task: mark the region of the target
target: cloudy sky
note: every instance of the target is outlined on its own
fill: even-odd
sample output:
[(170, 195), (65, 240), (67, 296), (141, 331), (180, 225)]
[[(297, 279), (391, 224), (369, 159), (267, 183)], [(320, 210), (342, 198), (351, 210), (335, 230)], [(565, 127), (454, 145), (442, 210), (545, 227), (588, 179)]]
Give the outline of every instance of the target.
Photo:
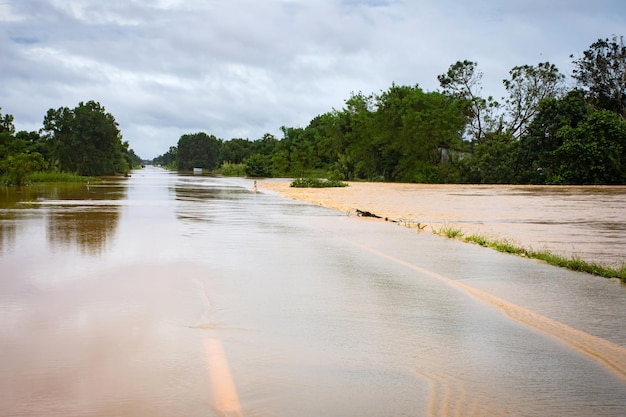
[(152, 158), (166, 152), (183, 134), (204, 131), (226, 140), (236, 137), (257, 139), (267, 132), (280, 137), (280, 126), (305, 127), (315, 115), (342, 108), (351, 92), (378, 93), (395, 84), (420, 86), (429, 92), (439, 88), (437, 77), (456, 61), (467, 59), (477, 62), (483, 75), (483, 95), (503, 96), (502, 82), (513, 66), (550, 61), (568, 76), (572, 69), (570, 53), (577, 57), (597, 39), (626, 34), (626, 1), (620, 0), (209, 0), (0, 0), (0, 106), (3, 114), (14, 114), (17, 130), (39, 130), (48, 108), (76, 107), (80, 101), (97, 100), (117, 119), (125, 141), (143, 158)]

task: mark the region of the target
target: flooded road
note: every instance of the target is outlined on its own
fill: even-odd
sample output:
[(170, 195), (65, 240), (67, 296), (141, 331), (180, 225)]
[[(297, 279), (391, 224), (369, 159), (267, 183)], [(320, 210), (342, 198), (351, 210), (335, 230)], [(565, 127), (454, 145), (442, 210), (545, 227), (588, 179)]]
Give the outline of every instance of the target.
[(19, 190), (2, 188), (0, 199), (0, 416), (334, 416), (626, 416), (626, 287), (605, 279), (585, 275), (377, 221), (349, 217), (340, 212), (253, 191), (251, 181), (179, 175), (149, 167), (126, 179), (106, 181), (96, 186), (70, 185)]

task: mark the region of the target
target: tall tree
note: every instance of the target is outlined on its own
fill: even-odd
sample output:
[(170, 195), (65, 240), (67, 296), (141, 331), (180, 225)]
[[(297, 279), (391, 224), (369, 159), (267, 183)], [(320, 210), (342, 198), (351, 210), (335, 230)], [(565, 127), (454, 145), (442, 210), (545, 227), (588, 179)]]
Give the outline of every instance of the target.
[(343, 121), (345, 151), (341, 154), (341, 160), (346, 163), (352, 165), (351, 167), (345, 167), (348, 171), (352, 171), (352, 175), (370, 180), (374, 179), (378, 175), (383, 175), (378, 168), (380, 145), (380, 135), (375, 129), (375, 121), (374, 117), (376, 106), (374, 95), (366, 95), (361, 92), (357, 93), (352, 93), (350, 98), (345, 101), (346, 105), (342, 115)]
[(213, 135), (209, 135), (203, 132), (192, 134), (186, 134), (181, 136), (178, 142), (176, 157), (178, 169), (185, 170), (189, 170), (195, 168), (202, 168), (211, 170), (217, 168), (219, 160), (220, 148), (222, 142)]
[(417, 86), (412, 87), (392, 85), (390, 89), (379, 96), (376, 115), (377, 129), (382, 140), (379, 142), (380, 168), (384, 169), (383, 173), (387, 176), (387, 172), (392, 169), (390, 179), (402, 181), (419, 182), (433, 182), (442, 180), (439, 176), (440, 166), (448, 162), (451, 154), (460, 149), (462, 132), (466, 122), (464, 115), (465, 104), (463, 100), (436, 92), (425, 92)]
[(562, 145), (563, 139), (559, 132), (565, 126), (575, 128), (588, 117), (590, 109), (584, 98), (583, 93), (579, 90), (572, 90), (560, 99), (547, 99), (540, 103), (538, 113), (529, 126), (528, 133), (520, 141), (518, 157), (518, 164), (520, 168), (520, 174), (518, 181), (524, 183), (535, 183), (539, 184), (559, 182), (560, 163), (555, 154), (556, 150)]
[(487, 133), (494, 130), (500, 130), (501, 126), (501, 120), (497, 113), (497, 111), (500, 106), (490, 95), (487, 99), (481, 97), (482, 86), (481, 82), (483, 74), (477, 67), (477, 63), (472, 61), (464, 60), (451, 65), (446, 73), (442, 74), (437, 77), (443, 90), (444, 94), (457, 98), (465, 100), (467, 104), (466, 114), (468, 118), (468, 132), (472, 139), (479, 143), (482, 142)]
[(234, 138), (223, 142), (221, 147), (220, 158), (219, 156), (220, 163), (226, 162), (230, 163), (239, 164), (243, 162), (247, 157), (251, 155), (252, 151), (252, 143), (247, 139), (238, 138)]
[(525, 134), (529, 124), (538, 111), (540, 102), (546, 99), (559, 97), (562, 92), (562, 83), (565, 78), (554, 65), (544, 61), (536, 66), (525, 65), (514, 67), (510, 72), (511, 78), (502, 81), (508, 93), (508, 98), (505, 99), (508, 118), (506, 131), (510, 135), (519, 138)]
[(14, 118), (14, 116), (10, 114), (7, 114), (3, 116), (1, 111), (2, 109), (0, 106), (0, 133), (6, 133), (11, 134), (11, 135), (15, 133)]
[(93, 101), (85, 103), (81, 102), (73, 110), (66, 107), (48, 110), (44, 119), (42, 132), (45, 132), (45, 138), (50, 148), (54, 166), (63, 171), (75, 172), (82, 175), (108, 175), (118, 173), (127, 172), (130, 168), (125, 158), (128, 151), (128, 144), (122, 142), (122, 137), (115, 119), (100, 103)]
[(581, 88), (585, 91), (588, 97), (597, 108), (610, 110), (626, 118), (626, 48), (623, 37), (614, 36), (610, 39), (599, 39), (591, 45), (589, 49), (583, 52), (583, 56), (573, 61), (574, 66), (573, 77)]
[(575, 127), (565, 126), (558, 133), (563, 142), (555, 152), (555, 156), (559, 163), (559, 177), (563, 183), (572, 184), (624, 184), (626, 180), (626, 120), (615, 113), (607, 110), (595, 110), (590, 112), (588, 117)]

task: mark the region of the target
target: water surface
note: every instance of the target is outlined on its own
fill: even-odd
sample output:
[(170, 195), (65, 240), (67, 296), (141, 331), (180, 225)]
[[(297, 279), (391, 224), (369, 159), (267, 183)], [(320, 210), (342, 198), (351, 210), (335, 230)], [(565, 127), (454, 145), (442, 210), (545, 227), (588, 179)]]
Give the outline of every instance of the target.
[(349, 217), (342, 213), (253, 191), (251, 180), (182, 176), (149, 167), (126, 179), (105, 181), (97, 186), (66, 186), (3, 190), (0, 207), (0, 416), (225, 416), (495, 416), (626, 416), (626, 288), (612, 281), (580, 274), (381, 222)]

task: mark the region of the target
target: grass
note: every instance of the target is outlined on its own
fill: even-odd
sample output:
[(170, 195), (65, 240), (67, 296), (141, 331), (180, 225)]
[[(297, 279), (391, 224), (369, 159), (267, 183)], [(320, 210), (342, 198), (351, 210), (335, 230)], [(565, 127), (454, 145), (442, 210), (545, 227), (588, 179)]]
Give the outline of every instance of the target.
[(299, 178), (291, 182), (290, 186), (294, 188), (316, 188), (339, 187), (344, 187), (348, 186), (348, 184), (338, 180), (330, 180), (315, 178)]
[(59, 182), (70, 183), (74, 182), (76, 183), (97, 182), (101, 180), (95, 177), (81, 176), (80, 175), (62, 172), (35, 172), (29, 176), (29, 182)]
[(456, 228), (448, 225), (444, 225), (439, 229), (432, 229), (433, 234), (435, 234), (453, 239), (461, 239), (464, 235), (464, 234), (460, 228)]
[(231, 177), (246, 177), (246, 165), (242, 163), (236, 163), (224, 162), (222, 165), (215, 173), (220, 174), (224, 176)]
[(576, 256), (568, 257), (556, 254), (548, 250), (543, 250), (537, 251), (519, 246), (505, 239), (490, 239), (484, 236), (475, 234), (465, 236), (461, 229), (446, 225), (438, 229), (433, 229), (433, 233), (450, 238), (455, 239), (493, 249), (497, 251), (515, 255), (544, 261), (549, 264), (569, 269), (575, 271), (583, 272), (606, 278), (617, 278), (626, 284), (626, 262), (622, 266), (616, 268), (596, 263), (586, 261)]

